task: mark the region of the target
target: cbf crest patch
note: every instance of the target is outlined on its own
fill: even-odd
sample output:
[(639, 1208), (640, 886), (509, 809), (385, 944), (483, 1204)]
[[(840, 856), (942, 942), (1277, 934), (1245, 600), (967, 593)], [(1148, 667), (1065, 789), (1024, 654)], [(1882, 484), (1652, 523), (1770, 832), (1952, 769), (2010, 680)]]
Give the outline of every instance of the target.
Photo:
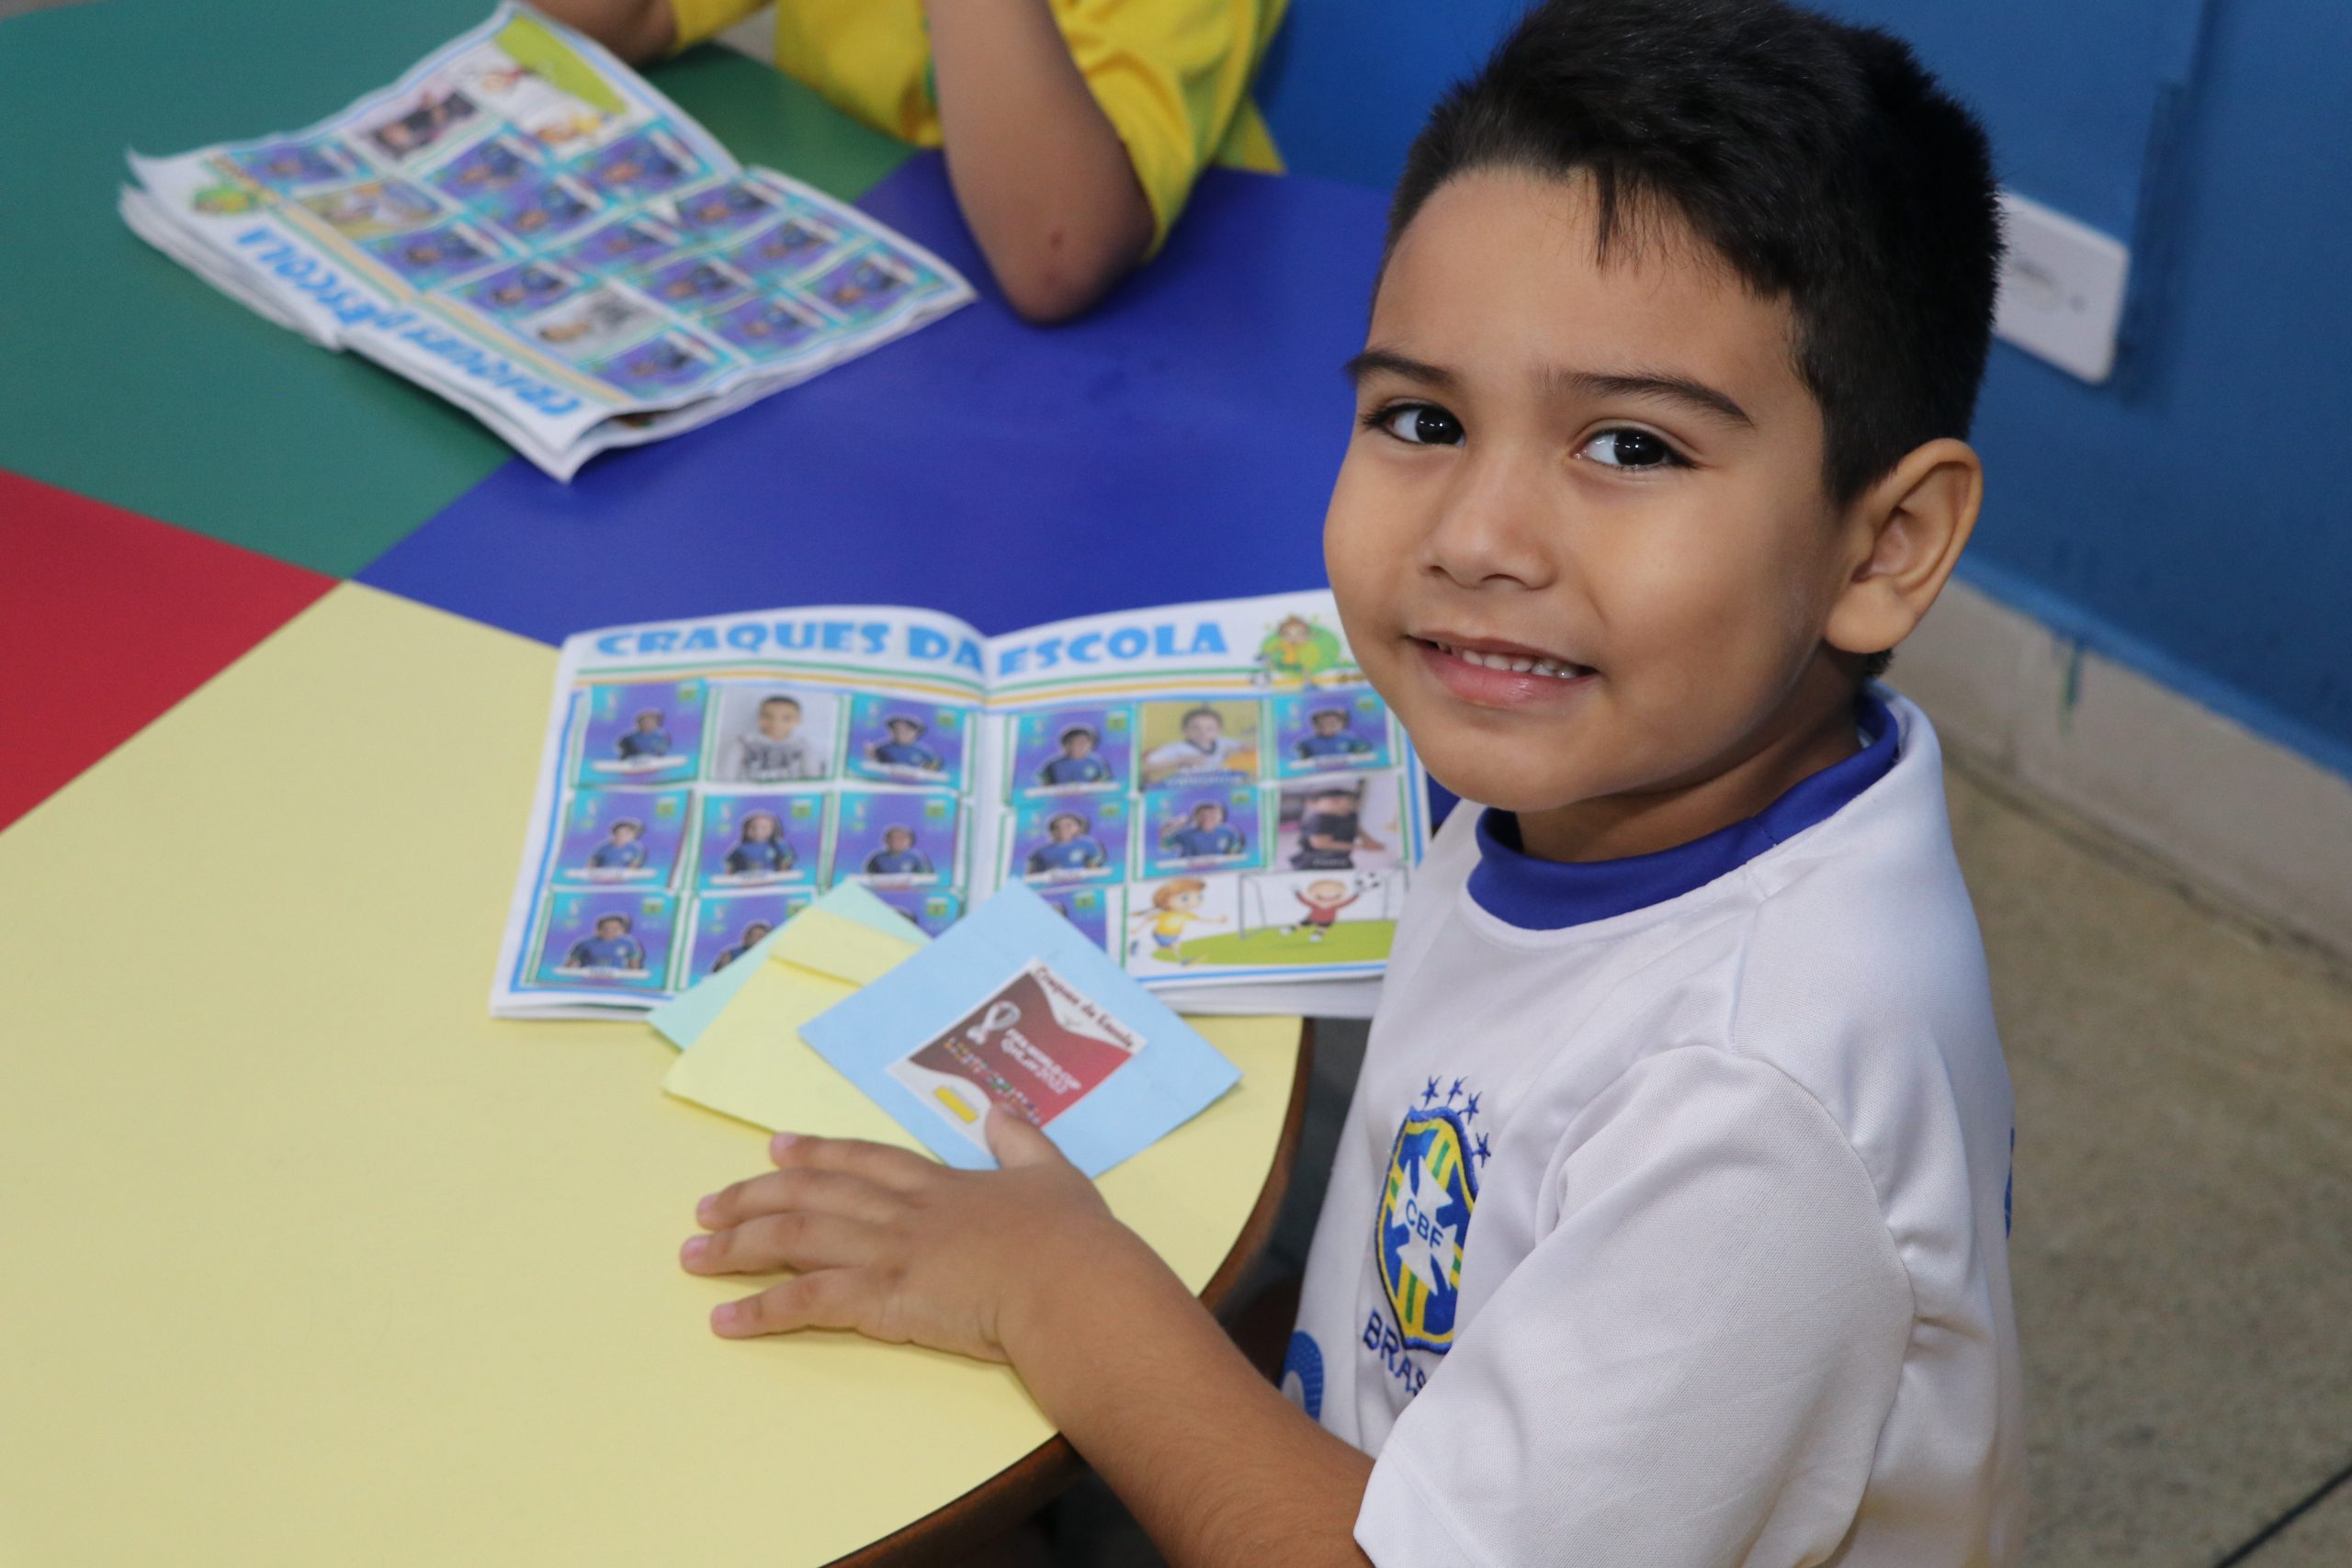
[(1447, 1104), (1434, 1104), (1409, 1111), (1399, 1128), (1388, 1165), (1374, 1242), (1381, 1280), (1405, 1346), (1443, 1354), (1453, 1343), (1463, 1256), (1477, 1188), (1474, 1145), (1463, 1116)]

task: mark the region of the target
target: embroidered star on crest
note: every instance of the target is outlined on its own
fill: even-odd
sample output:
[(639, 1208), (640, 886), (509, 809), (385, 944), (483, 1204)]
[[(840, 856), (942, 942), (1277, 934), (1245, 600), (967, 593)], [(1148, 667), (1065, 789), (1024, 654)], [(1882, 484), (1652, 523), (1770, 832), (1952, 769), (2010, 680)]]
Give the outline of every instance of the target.
[(1434, 1076), (1426, 1080), (1426, 1086), (1422, 1100), (1424, 1104), (1434, 1102), (1438, 1097), (1438, 1080)]
[(1399, 1266), (1420, 1280), (1434, 1295), (1446, 1295), (1453, 1290), (1452, 1271), (1457, 1249), (1455, 1226), (1440, 1224), (1435, 1214), (1453, 1200), (1445, 1186), (1430, 1176), (1427, 1162), (1416, 1155), (1410, 1175), (1410, 1205), (1427, 1219), (1425, 1235), (1414, 1235), (1403, 1224), (1391, 1228), (1408, 1231), (1398, 1248)]

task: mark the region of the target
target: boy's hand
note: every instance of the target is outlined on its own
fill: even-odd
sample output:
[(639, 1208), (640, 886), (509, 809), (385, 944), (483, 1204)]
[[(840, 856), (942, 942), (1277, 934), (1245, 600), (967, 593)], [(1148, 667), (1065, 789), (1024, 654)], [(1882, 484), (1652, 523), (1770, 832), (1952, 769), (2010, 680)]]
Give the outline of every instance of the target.
[(912, 1342), (989, 1360), (1007, 1360), (1006, 1336), (1035, 1292), (1138, 1252), (1156, 1263), (1141, 1241), (1113, 1216), (1092, 1185), (1039, 1130), (1015, 1116), (990, 1111), (986, 1134), (1001, 1169), (961, 1172), (904, 1149), (867, 1142), (777, 1134), (770, 1145), (777, 1170), (739, 1182), (701, 1201), (696, 1217), (710, 1234), (689, 1238), (680, 1261), (693, 1274), (719, 1275), (797, 1270), (795, 1277), (713, 1311), (712, 1327), (724, 1337), (748, 1337), (807, 1328), (851, 1329), (887, 1342)]

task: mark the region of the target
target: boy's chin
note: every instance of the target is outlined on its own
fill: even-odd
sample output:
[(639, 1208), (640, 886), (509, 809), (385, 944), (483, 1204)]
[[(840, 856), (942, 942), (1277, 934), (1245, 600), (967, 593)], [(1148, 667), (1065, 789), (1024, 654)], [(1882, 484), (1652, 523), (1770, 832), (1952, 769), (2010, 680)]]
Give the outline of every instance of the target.
[(1451, 792), (1464, 799), (1514, 814), (1537, 813), (1558, 809), (1589, 797), (1589, 789), (1583, 781), (1564, 776), (1544, 776), (1523, 767), (1498, 765), (1493, 758), (1439, 759), (1423, 750), (1419, 757), (1432, 777)]

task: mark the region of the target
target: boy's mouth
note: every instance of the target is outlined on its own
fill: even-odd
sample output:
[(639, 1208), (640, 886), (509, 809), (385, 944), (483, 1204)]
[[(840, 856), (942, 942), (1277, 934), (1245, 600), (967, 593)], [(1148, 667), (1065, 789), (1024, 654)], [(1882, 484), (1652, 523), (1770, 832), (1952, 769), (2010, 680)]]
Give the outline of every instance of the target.
[(1539, 649), (1495, 639), (1465, 637), (1443, 632), (1409, 637), (1428, 671), (1459, 699), (1482, 706), (1512, 707), (1550, 700), (1584, 689), (1599, 673), (1593, 668)]

